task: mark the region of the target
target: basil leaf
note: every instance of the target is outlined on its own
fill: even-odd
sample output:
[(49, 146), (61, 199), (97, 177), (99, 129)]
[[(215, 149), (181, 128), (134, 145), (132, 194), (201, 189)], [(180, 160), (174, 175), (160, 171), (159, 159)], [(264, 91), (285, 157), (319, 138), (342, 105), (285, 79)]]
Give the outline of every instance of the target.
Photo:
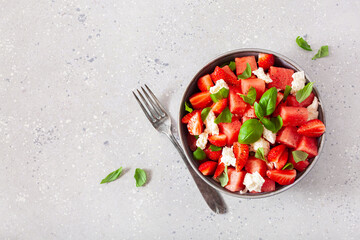
[(235, 61), (231, 61), (228, 65), (231, 70), (231, 71), (235, 71), (236, 67)]
[(229, 89), (222, 87), (224, 88), (221, 88), (218, 92), (214, 94), (210, 94), (211, 99), (216, 103), (217, 102), (222, 99), (227, 98), (229, 94)]
[(199, 137), (199, 135), (194, 135), (194, 136), (197, 140)]
[(256, 89), (253, 87), (251, 87), (248, 92), (247, 95), (245, 95), (237, 93), (237, 94), (241, 96), (245, 102), (251, 104), (249, 105), (253, 105), (256, 99), (256, 94), (257, 96)]
[(318, 53), (311, 59), (313, 60), (324, 57), (328, 56), (329, 54), (328, 46), (326, 44), (325, 46), (321, 46), (319, 50), (318, 49)]
[(265, 127), (266, 128), (271, 131), (273, 132), (275, 131), (275, 127), (274, 123), (269, 119), (267, 118), (263, 118), (259, 121), (261, 121)]
[(259, 104), (263, 110), (264, 114), (264, 116), (267, 116), (273, 113), (276, 107), (277, 91), (278, 90), (274, 87), (272, 87), (263, 94), (259, 102)]
[(305, 87), (300, 90), (296, 93), (296, 99), (299, 103), (303, 102), (306, 98), (308, 98), (312, 91), (312, 89), (314, 82), (309, 82)]
[(250, 119), (246, 121), (245, 121), (243, 125), (241, 126), (238, 138), (238, 141), (242, 144), (250, 144), (256, 142), (261, 136), (263, 132), (263, 127), (261, 123), (256, 119)]
[(194, 158), (197, 160), (204, 160), (206, 158), (206, 154), (205, 153), (202, 149), (198, 147), (193, 153)]
[(147, 179), (146, 173), (143, 169), (137, 168), (136, 168), (135, 172), (134, 177), (136, 181), (136, 187), (140, 187), (140, 186), (144, 185)]
[(298, 162), (306, 160), (308, 156), (309, 155), (305, 152), (299, 150), (297, 151), (293, 151), (292, 154), (295, 162), (298, 163)]
[(224, 172), (218, 177), (218, 181), (219, 180), (222, 187), (225, 187), (228, 183), (229, 179), (228, 177), (228, 173), (227, 166), (225, 166)]
[(210, 151), (218, 151), (222, 150), (222, 148), (214, 145), (210, 145), (210, 147), (208, 147), (212, 150)]
[(260, 119), (262, 119), (263, 118), (265, 114), (264, 111), (260, 105), (259, 105), (256, 101), (254, 105), (255, 115)]
[(292, 163), (288, 163), (281, 169), (284, 170), (293, 170), (294, 169), (294, 165)]
[(266, 160), (264, 155), (264, 151), (263, 147), (262, 147), (258, 148), (258, 149), (255, 154), (255, 158), (257, 158), (267, 162), (267, 160)]
[(296, 39), (296, 43), (302, 48), (305, 50), (309, 51), (313, 51), (312, 50), (310, 46), (302, 37), (298, 36)]
[(271, 118), (271, 119), (266, 118), (262, 118), (260, 121), (262, 122), (265, 127), (266, 128), (274, 133), (276, 133), (282, 128), (283, 124), (283, 122), (281, 117), (279, 114), (279, 116)]
[(114, 171), (109, 174), (103, 179), (102, 180), (100, 184), (107, 183), (114, 181), (119, 177), (122, 171), (122, 167), (120, 167), (120, 168)]
[(252, 73), (250, 64), (248, 63), (247, 62), (247, 66), (246, 68), (242, 74), (238, 75), (238, 79), (245, 79), (250, 78)]
[(185, 110), (190, 113), (194, 110), (189, 106), (187, 102), (185, 102)]
[(206, 107), (208, 108), (204, 108), (201, 113), (201, 117), (202, 121), (206, 121), (205, 120), (212, 108), (210, 107)]
[(284, 93), (283, 102), (285, 102), (287, 98), (290, 93), (292, 88), (290, 87), (292, 86), (286, 85), (286, 87)]
[(214, 123), (218, 124), (222, 122), (225, 123), (231, 123), (232, 118), (232, 114), (227, 106), (218, 116), (214, 121)]

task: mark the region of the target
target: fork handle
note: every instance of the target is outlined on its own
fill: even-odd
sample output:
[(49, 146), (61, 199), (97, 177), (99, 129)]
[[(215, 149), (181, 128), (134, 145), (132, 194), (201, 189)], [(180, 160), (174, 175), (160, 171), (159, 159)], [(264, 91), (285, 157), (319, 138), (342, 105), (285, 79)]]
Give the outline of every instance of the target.
[(188, 161), (186, 156), (182, 148), (171, 132), (167, 133), (165, 131), (165, 133), (178, 151), (195, 182), (198, 188), (204, 199), (210, 208), (216, 213), (225, 213), (226, 211), (226, 205), (221, 196), (220, 193), (203, 181), (194, 170)]

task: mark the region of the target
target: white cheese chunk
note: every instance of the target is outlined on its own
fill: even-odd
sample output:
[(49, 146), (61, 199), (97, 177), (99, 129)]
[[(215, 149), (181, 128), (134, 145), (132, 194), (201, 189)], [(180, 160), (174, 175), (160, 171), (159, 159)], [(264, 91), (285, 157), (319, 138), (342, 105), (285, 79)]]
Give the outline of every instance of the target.
[(251, 192), (251, 191), (260, 192), (261, 192), (261, 189), (265, 181), (263, 177), (257, 172), (256, 172), (252, 174), (248, 173), (246, 173), (243, 183), (246, 187), (244, 190), (246, 189)]
[(312, 103), (312, 104), (307, 107), (308, 113), (308, 121), (315, 119), (317, 119), (319, 114), (318, 110), (319, 102), (317, 98), (318, 97), (314, 97), (314, 99)]
[(204, 149), (205, 149), (207, 144), (208, 138), (208, 133), (204, 132), (200, 134), (199, 137), (196, 142), (196, 146), (203, 150)]
[(255, 152), (260, 148), (262, 147), (264, 151), (264, 156), (267, 156), (270, 150), (270, 143), (263, 138), (260, 138), (259, 140), (254, 143), (250, 144), (250, 151)]
[(276, 133), (274, 133), (266, 128), (264, 126), (263, 137), (264, 138), (272, 144), (275, 144), (276, 137)]
[(303, 71), (298, 71), (300, 72), (295, 72), (292, 76), (293, 80), (291, 84), (291, 94), (295, 95), (297, 92), (303, 88), (304, 88), (306, 80), (305, 79), (305, 75)]
[(264, 69), (261, 67), (260, 67), (256, 70), (252, 71), (252, 73), (254, 73), (257, 77), (258, 78), (263, 80), (267, 83), (271, 83), (273, 81), (270, 77), (269, 74), (265, 74)]
[(215, 85), (209, 89), (210, 93), (213, 94), (217, 93), (220, 89), (224, 88), (229, 89), (228, 85), (227, 84), (223, 79), (219, 79), (221, 80), (216, 81)]
[(230, 148), (225, 146), (222, 150), (222, 153), (221, 162), (223, 162), (225, 166), (227, 166), (231, 165), (235, 167), (236, 161), (236, 159), (233, 151), (233, 147)]
[(217, 135), (219, 134), (219, 130), (218, 125), (214, 122), (216, 118), (215, 113), (214, 115), (213, 111), (210, 111), (206, 118), (204, 122), (206, 126), (205, 132), (212, 135)]

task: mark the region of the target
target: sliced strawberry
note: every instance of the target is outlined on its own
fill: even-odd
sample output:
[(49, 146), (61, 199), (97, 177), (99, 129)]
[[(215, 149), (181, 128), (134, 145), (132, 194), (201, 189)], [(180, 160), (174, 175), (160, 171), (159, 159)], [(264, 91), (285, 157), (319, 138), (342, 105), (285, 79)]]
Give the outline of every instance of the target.
[(195, 110), (193, 111), (192, 112), (187, 114), (182, 118), (181, 122), (185, 124), (187, 124), (190, 120), (196, 113), (196, 112), (200, 110)]
[(201, 173), (202, 171), (202, 174), (206, 176), (211, 175), (213, 175), (217, 167), (217, 162), (211, 161), (207, 161), (205, 162), (201, 164), (200, 164), (199, 168), (198, 168)]
[(205, 75), (199, 78), (198, 82), (197, 83), (198, 87), (200, 90), (200, 91), (204, 92), (208, 91), (210, 87), (214, 86), (213, 82), (209, 74)]
[(189, 98), (189, 100), (192, 106), (196, 109), (200, 109), (208, 107), (212, 102), (212, 100), (210, 96), (210, 92), (208, 91), (206, 92), (200, 92), (193, 95)]
[(258, 58), (258, 66), (264, 68), (262, 69), (267, 70), (271, 67), (269, 66), (273, 66), (275, 61), (274, 56), (271, 54), (259, 53)]
[(208, 158), (211, 160), (215, 161), (219, 161), (218, 160), (220, 157), (222, 152), (221, 150), (217, 151), (213, 151), (210, 149), (210, 145), (203, 150)]
[(267, 168), (266, 162), (260, 159), (250, 156), (247, 161), (245, 166), (245, 170), (250, 173), (253, 173), (258, 172), (262, 177), (266, 176), (266, 172)]
[(246, 174), (246, 172), (244, 171), (237, 172), (234, 168), (228, 168), (228, 175), (229, 179), (228, 184), (224, 187), (230, 191), (235, 192), (237, 192), (243, 189), (244, 189), (245, 186), (243, 184), (244, 179)]
[(274, 167), (277, 169), (282, 169), (285, 165), (287, 163), (288, 157), (288, 151), (285, 145), (279, 145), (271, 149), (268, 155), (268, 161), (274, 164)]
[(296, 170), (268, 170), (266, 173), (267, 176), (274, 181), (281, 185), (287, 185), (292, 184), (295, 180), (296, 174)]
[[(226, 68), (224, 69), (217, 66), (216, 67), (214, 71), (211, 75), (212, 80), (216, 83), (218, 80), (222, 79), (226, 82), (230, 84), (234, 84), (237, 85), (241, 83), (241, 80), (238, 80), (235, 74), (229, 69)], [(228, 69), (229, 70), (231, 71), (229, 73)]]
[(196, 142), (197, 140), (193, 135), (187, 134), (187, 138), (188, 146), (190, 147), (191, 151), (195, 151), (197, 149)]
[(208, 141), (212, 144), (219, 147), (225, 146), (227, 142), (227, 136), (224, 134), (221, 133), (217, 135), (211, 135), (208, 137)]
[(308, 166), (310, 164), (308, 160), (307, 159), (296, 163), (293, 157), (292, 152), (289, 155), (289, 162), (293, 164), (294, 168), (300, 172), (304, 171)]
[(313, 119), (315, 120), (311, 120), (300, 126), (300, 127), (297, 131), (299, 134), (310, 137), (319, 137), (325, 132), (326, 128), (324, 124), (321, 120), (317, 119)]
[(219, 162), (215, 171), (215, 172), (213, 177), (216, 181), (218, 177), (224, 172), (225, 166), (223, 162)]
[(187, 125), (188, 130), (191, 135), (198, 135), (202, 133), (204, 129), (200, 111), (197, 111), (194, 116), (190, 119)]
[(236, 85), (237, 85), (241, 84), (241, 80), (238, 80), (237, 76), (235, 75), (233, 71), (232, 72), (228, 65), (225, 66), (221, 68), (225, 71), (225, 72), (227, 75), (227, 81), (225, 81), (231, 84)]
[(222, 99), (215, 103), (214, 102), (212, 106), (212, 110), (215, 114), (219, 114), (226, 108), (228, 101), (228, 100), (229, 99), (226, 98)]
[(247, 160), (249, 156), (249, 149), (248, 145), (244, 144), (240, 144), (239, 142), (234, 142), (233, 145), (233, 150), (236, 160), (236, 171), (239, 172), (241, 171), (246, 164)]
[(265, 181), (262, 186), (261, 188), (261, 192), (270, 192), (275, 190), (275, 181), (274, 181), (267, 177), (264, 178)]

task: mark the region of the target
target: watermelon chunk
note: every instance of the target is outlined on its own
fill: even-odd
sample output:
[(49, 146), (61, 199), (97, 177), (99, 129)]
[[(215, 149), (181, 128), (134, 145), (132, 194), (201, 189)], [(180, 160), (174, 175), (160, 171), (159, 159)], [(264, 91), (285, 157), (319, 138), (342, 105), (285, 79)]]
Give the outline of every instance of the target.
[(232, 146), (234, 142), (238, 141), (238, 137), (241, 126), (241, 122), (239, 121), (237, 117), (233, 116), (232, 121), (231, 123), (220, 123), (218, 124), (220, 132), (226, 135), (227, 137), (227, 144), (229, 147)]
[(232, 78), (234, 83), (238, 81), (240, 85), (241, 81), (237, 79), (237, 77), (233, 71), (231, 71), (230, 67), (227, 65), (221, 68), (230, 76), (228, 77), (231, 77)]
[(245, 95), (246, 95), (251, 87), (254, 87), (256, 91), (257, 95), (257, 99), (261, 99), (260, 98), (263, 94), (265, 91), (265, 81), (261, 79), (257, 78), (251, 78), (247, 79), (242, 79), (241, 82), (242, 93)]
[(241, 96), (236, 93), (241, 93), (241, 88), (238, 86), (229, 86), (229, 109), (231, 113), (235, 114), (244, 115), (245, 112), (248, 106), (248, 104), (243, 100)]
[(263, 177), (267, 176), (266, 175), (267, 167), (266, 162), (260, 159), (256, 158), (252, 156), (250, 156), (247, 161), (245, 166), (245, 170), (250, 173), (254, 173), (257, 172)]
[(277, 107), (282, 100), (283, 100), (284, 96), (284, 94), (280, 92), (277, 93), (276, 105)]
[(300, 107), (282, 106), (280, 109), (280, 114), (278, 114), (282, 117), (283, 121), (283, 126), (299, 126), (307, 122), (308, 116), (308, 112), (307, 108)]
[(297, 101), (295, 96), (289, 95), (287, 99), (287, 104), (288, 106), (301, 107), (308, 107), (313, 101), (315, 96), (314, 93), (311, 93), (308, 98), (307, 97), (304, 101), (300, 103)]
[(315, 138), (304, 136), (302, 136), (295, 150), (300, 150), (305, 152), (309, 154), (309, 156), (307, 157), (311, 158), (317, 156), (318, 154), (317, 139)]
[(267, 177), (264, 178), (265, 181), (262, 186), (261, 191), (262, 192), (270, 192), (275, 190), (275, 181), (274, 181)]
[(269, 83), (268, 86), (269, 88), (274, 87), (278, 88), (279, 89), (285, 90), (286, 85), (292, 86), (291, 85), (291, 84), (293, 80), (292, 75), (294, 74), (294, 70), (285, 68), (271, 66), (268, 73), (269, 73), (270, 77), (273, 81), (274, 82)]
[(256, 61), (255, 56), (246, 56), (248, 57), (235, 58), (236, 70), (236, 75), (239, 75), (243, 73), (247, 66), (247, 64), (248, 62), (251, 68), (251, 71), (257, 70), (257, 65)]
[(289, 127), (285, 127), (280, 130), (277, 135), (276, 142), (283, 144), (290, 148), (296, 148), (301, 138), (301, 135), (297, 133), (297, 128), (293, 126), (287, 126)]
[(237, 172), (234, 168), (228, 168), (228, 173), (229, 181), (225, 188), (232, 192), (236, 192), (244, 189), (243, 181), (246, 174), (246, 172), (244, 171)]

